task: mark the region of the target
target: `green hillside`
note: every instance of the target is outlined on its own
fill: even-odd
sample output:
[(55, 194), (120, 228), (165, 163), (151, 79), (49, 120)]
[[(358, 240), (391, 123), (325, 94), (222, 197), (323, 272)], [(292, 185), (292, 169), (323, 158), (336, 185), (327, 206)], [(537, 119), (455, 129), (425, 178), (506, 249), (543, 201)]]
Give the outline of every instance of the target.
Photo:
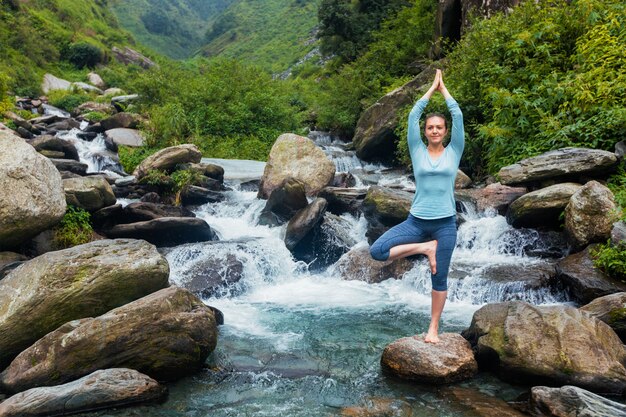
[(5, 82), (16, 94), (29, 95), (39, 95), (39, 87), (44, 71), (54, 71), (58, 76), (76, 67), (68, 62), (74, 58), (81, 58), (76, 54), (85, 50), (95, 55), (96, 62), (105, 62), (108, 58), (108, 52), (113, 45), (121, 46), (134, 44), (132, 36), (120, 28), (115, 17), (110, 11), (106, 0), (33, 0), (26, 2), (14, 0), (0, 2), (0, 76), (9, 80)]
[(317, 16), (320, 0), (266, 0), (262, 2), (254, 0), (237, 0), (224, 11), (207, 32), (207, 43), (202, 49), (202, 54), (209, 57), (215, 56), (230, 57), (254, 64), (273, 73), (282, 72), (302, 58), (316, 46), (315, 29), (318, 20)]
[(205, 43), (205, 34), (215, 18), (235, 0), (111, 0), (111, 8), (117, 17), (121, 25), (132, 33), (138, 41), (164, 55), (177, 59), (188, 58)]

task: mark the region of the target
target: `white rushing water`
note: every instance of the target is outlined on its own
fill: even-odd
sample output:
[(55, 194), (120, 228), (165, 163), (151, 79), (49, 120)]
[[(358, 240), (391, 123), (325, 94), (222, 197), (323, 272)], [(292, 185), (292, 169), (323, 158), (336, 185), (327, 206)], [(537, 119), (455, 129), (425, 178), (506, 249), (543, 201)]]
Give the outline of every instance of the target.
[(79, 129), (72, 129), (69, 131), (57, 133), (57, 137), (71, 142), (76, 148), (79, 155), (80, 161), (88, 165), (87, 173), (97, 173), (101, 172), (114, 177), (120, 177), (123, 171), (116, 153), (112, 152), (106, 148), (105, 139), (104, 134), (99, 134), (91, 141), (83, 140), (77, 136), (82, 131)]

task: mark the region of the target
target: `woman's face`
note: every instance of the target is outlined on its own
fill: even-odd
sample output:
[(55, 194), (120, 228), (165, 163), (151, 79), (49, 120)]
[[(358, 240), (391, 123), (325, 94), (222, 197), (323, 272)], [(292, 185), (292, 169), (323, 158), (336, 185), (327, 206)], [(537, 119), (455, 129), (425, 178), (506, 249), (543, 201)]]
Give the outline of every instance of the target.
[(429, 144), (436, 145), (442, 143), (447, 133), (447, 130), (445, 121), (442, 117), (436, 116), (432, 116), (426, 120), (425, 129), (425, 135), (427, 139)]

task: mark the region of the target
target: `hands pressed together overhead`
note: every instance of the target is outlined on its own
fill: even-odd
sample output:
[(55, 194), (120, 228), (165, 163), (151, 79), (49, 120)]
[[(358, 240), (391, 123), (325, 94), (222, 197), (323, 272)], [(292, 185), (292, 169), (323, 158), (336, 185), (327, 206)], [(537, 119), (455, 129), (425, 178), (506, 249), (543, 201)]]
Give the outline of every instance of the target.
[(445, 98), (451, 97), (444, 83), (443, 78), (442, 71), (437, 68), (435, 78), (432, 85), (423, 97), (429, 99), (435, 91), (439, 91)]

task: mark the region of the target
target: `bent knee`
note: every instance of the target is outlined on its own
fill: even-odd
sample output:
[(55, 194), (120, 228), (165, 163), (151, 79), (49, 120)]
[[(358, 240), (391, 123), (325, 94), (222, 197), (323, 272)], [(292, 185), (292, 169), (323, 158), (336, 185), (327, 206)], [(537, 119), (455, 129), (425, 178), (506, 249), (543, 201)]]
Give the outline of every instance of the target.
[(386, 251), (386, 252), (382, 250), (381, 245), (380, 245), (375, 244), (370, 247), (370, 255), (374, 260), (381, 261), (385, 261), (388, 259), (389, 255), (389, 251)]

